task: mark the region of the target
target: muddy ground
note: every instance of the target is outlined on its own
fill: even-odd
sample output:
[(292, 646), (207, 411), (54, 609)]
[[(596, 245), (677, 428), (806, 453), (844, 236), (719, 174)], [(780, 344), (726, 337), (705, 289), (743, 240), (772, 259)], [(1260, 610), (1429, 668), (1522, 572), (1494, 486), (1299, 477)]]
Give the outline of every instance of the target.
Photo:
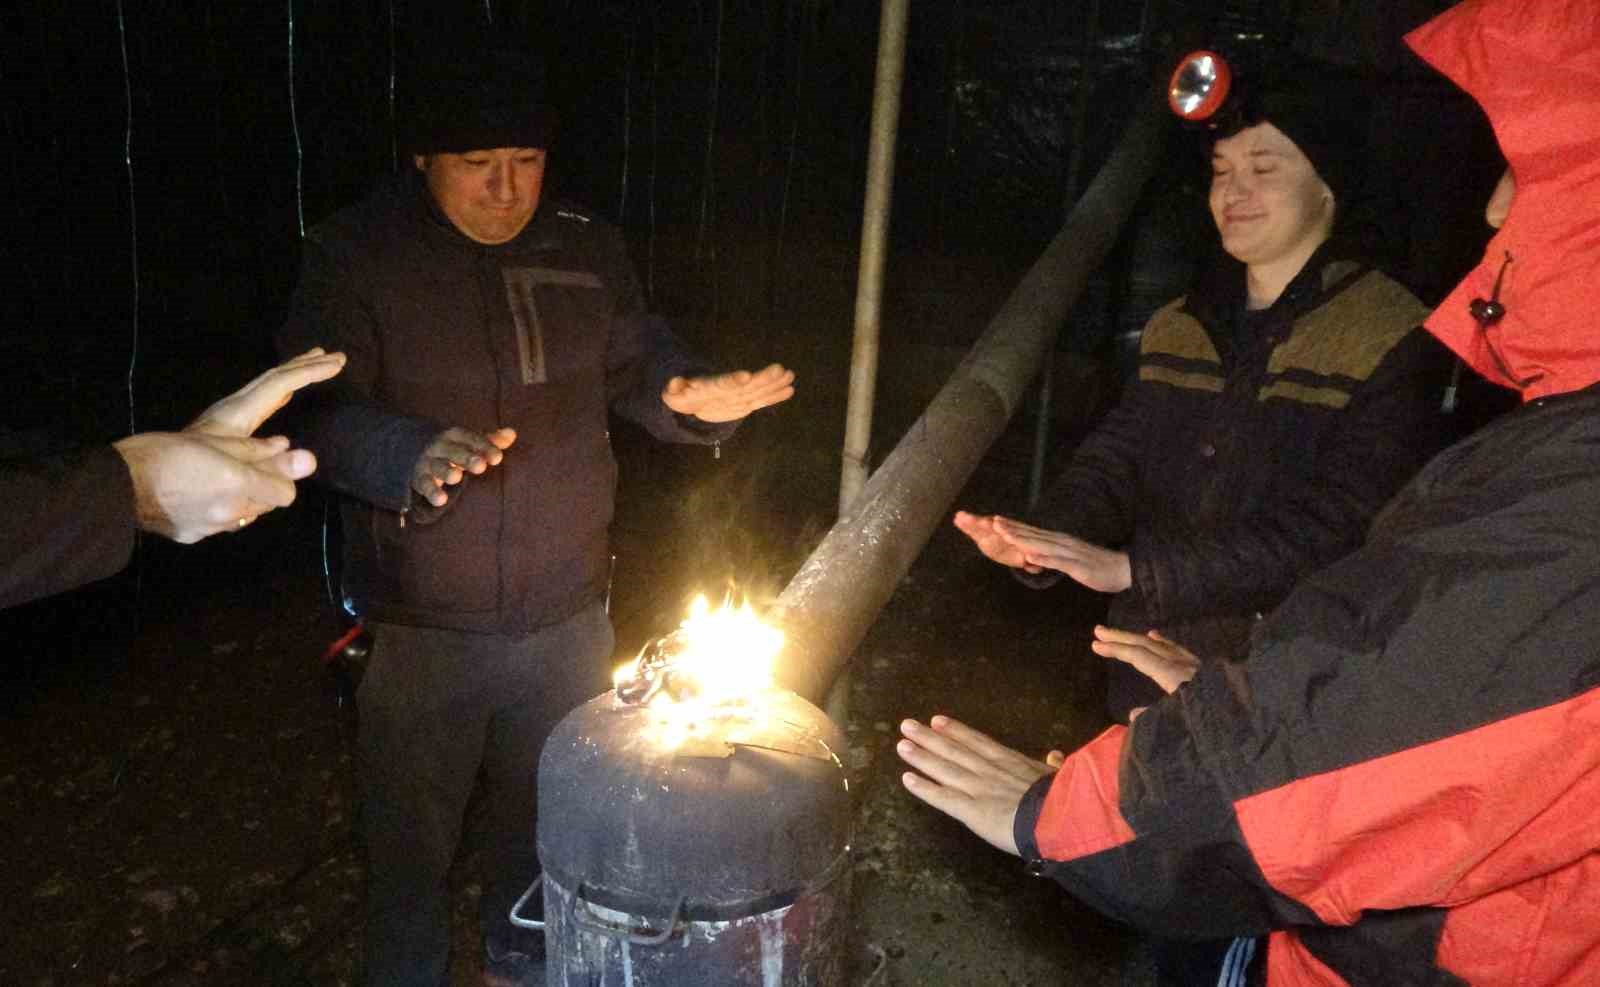
[[(299, 504), (238, 534), (186, 549), (148, 542), (129, 571), (108, 583), (4, 615), (11, 649), (0, 733), (0, 929), (0, 984), (39, 987), (75, 985), (340, 985), (357, 983), (364, 867), (354, 826), (359, 808), (352, 768), (353, 719), (318, 656), (341, 627), (326, 597), (321, 566), (321, 497), (309, 492)], [(989, 565), (948, 524), (939, 528), (854, 656), (848, 766), (857, 800), (852, 955), (860, 958), (856, 981), (905, 985), (1139, 984), (1146, 979), (1130, 937), (903, 793), (892, 748), (899, 719), (947, 711), (1034, 751), (1081, 742), (1101, 729), (1099, 667), (1084, 645), (1097, 602), (1069, 591), (1032, 593)], [(687, 334), (724, 340), (729, 362), (784, 361), (801, 372), (801, 396), (745, 428), (716, 461), (705, 450), (655, 447), (619, 429), (623, 492), (615, 532), (618, 566), (613, 602), (620, 654), (673, 627), (691, 590), (733, 575), (759, 597), (779, 590), (831, 522), (836, 491), (853, 253), (841, 249), (801, 321), (779, 319), (742, 334), (704, 323)], [(886, 326), (877, 430), (880, 460), (936, 388), (1019, 271), (975, 268), (890, 295), (904, 332)], [(1018, 419), (992, 451), (956, 505), (979, 510), (1017, 509), (1026, 490), (1032, 422)], [(466, 845), (451, 879), (456, 921), (452, 987), (477, 984), (475, 850)], [(1070, 443), (1077, 413), (1102, 397), (1106, 376), (1092, 364), (1073, 362), (1056, 444)]]

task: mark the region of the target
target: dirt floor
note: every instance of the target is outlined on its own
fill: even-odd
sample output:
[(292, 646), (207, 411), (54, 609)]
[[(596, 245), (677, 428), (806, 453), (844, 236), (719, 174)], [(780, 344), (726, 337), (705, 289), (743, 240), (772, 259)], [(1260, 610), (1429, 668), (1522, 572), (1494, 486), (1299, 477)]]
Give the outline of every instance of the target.
[[(7, 614), (12, 653), (0, 728), (0, 840), (7, 861), (0, 875), (0, 984), (34, 987), (77, 985), (340, 985), (357, 983), (364, 867), (353, 825), (359, 812), (352, 767), (353, 718), (318, 658), (339, 628), (322, 586), (320, 499), (312, 496), (237, 536), (185, 549), (148, 543), (131, 571), (111, 583)], [(860, 983), (910, 985), (1142, 984), (1147, 980), (1130, 937), (901, 791), (893, 745), (899, 719), (947, 711), (1030, 750), (1077, 744), (1101, 729), (1099, 667), (1084, 645), (1096, 603), (1070, 592), (1032, 593), (980, 558), (947, 524), (939, 529), (854, 656), (847, 764), (857, 802), (851, 951)], [(745, 430), (716, 461), (701, 449), (662, 449), (618, 435), (624, 491), (615, 528), (618, 567), (613, 606), (620, 653), (672, 628), (709, 557), (758, 595), (777, 591), (830, 523), (837, 486), (837, 431), (846, 344), (816, 345), (802, 327), (777, 328), (752, 341), (802, 372), (802, 397)], [(888, 448), (961, 351), (935, 338), (886, 356), (880, 428)], [(999, 442), (959, 500), (968, 509), (1016, 509), (1026, 488), (1031, 423), (1018, 420)], [(466, 846), (451, 880), (456, 920), (452, 987), (476, 984), (476, 851)]]

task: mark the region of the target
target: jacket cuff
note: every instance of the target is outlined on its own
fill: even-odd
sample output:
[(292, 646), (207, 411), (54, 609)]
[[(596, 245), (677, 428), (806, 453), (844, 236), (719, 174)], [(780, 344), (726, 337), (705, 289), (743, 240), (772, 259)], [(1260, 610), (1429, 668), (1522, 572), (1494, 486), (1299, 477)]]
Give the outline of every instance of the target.
[(1045, 798), (1056, 777), (1055, 772), (1041, 776), (1027, 791), (1018, 806), (1013, 822), (1012, 835), (1022, 859), (1028, 863), (1042, 860), (1035, 835), (1037, 821), (1041, 813)]
[(1047, 570), (1037, 573), (1031, 573), (1024, 569), (1013, 566), (1010, 570), (1013, 577), (1020, 583), (1032, 589), (1047, 589), (1059, 583), (1063, 577), (1062, 573), (1052, 570)]
[(438, 423), (424, 419), (403, 417), (395, 420), (376, 453), (381, 463), (395, 464), (383, 472), (378, 495), (371, 500), (375, 506), (389, 510), (415, 513), (419, 504), (431, 507), (423, 498), (413, 496), (411, 480), (415, 467), (423, 452), (446, 429)]
[(694, 439), (705, 444), (722, 441), (732, 436), (737, 429), (741, 420), (716, 423), (704, 421), (694, 416), (674, 412), (674, 417), (679, 428)]

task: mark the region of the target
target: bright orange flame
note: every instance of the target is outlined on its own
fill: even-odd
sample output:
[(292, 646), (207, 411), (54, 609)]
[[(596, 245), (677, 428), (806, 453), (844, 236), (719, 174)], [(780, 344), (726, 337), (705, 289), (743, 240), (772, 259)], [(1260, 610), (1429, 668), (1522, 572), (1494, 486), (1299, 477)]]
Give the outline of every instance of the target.
[[(759, 698), (772, 687), (775, 662), (784, 642), (783, 632), (762, 620), (746, 600), (736, 606), (727, 601), (714, 610), (702, 594), (692, 601), (689, 613), (672, 637), (670, 673), (676, 682), (689, 688), (657, 691), (648, 704), (658, 714), (656, 742), (672, 749), (691, 739), (710, 717), (760, 718), (764, 711)], [(638, 672), (636, 661), (621, 665), (612, 676), (616, 683), (631, 678)]]

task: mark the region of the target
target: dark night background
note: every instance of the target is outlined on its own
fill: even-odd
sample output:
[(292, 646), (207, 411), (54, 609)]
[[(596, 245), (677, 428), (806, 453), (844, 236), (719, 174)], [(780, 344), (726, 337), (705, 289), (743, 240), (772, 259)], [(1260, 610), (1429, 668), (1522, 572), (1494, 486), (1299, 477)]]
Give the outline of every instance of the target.
[[(831, 517), (843, 423), (842, 374), (847, 358), (880, 6), (867, 0), (366, 0), (33, 2), (0, 12), (0, 189), (0, 353), (10, 385), (0, 426), (0, 458), (35, 454), (148, 429), (175, 428), (273, 362), (270, 340), (297, 277), (299, 232), (359, 197), (375, 178), (397, 167), (390, 86), (403, 90), (404, 53), (467, 25), (487, 23), (546, 52), (562, 126), (546, 194), (578, 199), (624, 227), (651, 300), (692, 343), (732, 364), (779, 359), (802, 370), (802, 396), (743, 441), (749, 452), (724, 484), (721, 512), (746, 517), (738, 493), (773, 499), (762, 563), (779, 588)], [(1501, 166), (1473, 105), (1404, 54), (1399, 35), (1450, 4), (1441, 0), (1101, 0), (912, 0), (894, 189), (876, 455), (883, 456), (926, 399), (927, 354), (960, 354), (1057, 229), (1070, 203), (1074, 149), (1086, 183), (1116, 140), (1132, 106), (1170, 66), (1183, 22), (1199, 19), (1201, 41), (1240, 57), (1315, 73), (1317, 60), (1358, 68), (1373, 81), (1375, 203), (1397, 274), (1435, 302), (1482, 250), (1481, 205)], [(160, 649), (198, 633), (199, 614), (252, 604), (259, 621), (296, 624), (310, 642), (338, 626), (322, 590), (322, 494), (305, 484), (299, 504), (243, 534), (183, 549), (146, 537), (127, 572), (95, 586), (0, 614), (7, 647), (1, 706), (11, 735), (28, 735), (39, 712), (162, 664)], [(1209, 244), (1201, 156), (1175, 127), (1167, 162), (1062, 336), (1061, 347), (1114, 381), (1120, 346), (1154, 306), (1180, 293)], [(694, 468), (678, 452), (630, 452), (624, 435), (623, 523)], [(644, 569), (633, 577), (635, 600), (677, 599)], [(0, 771), (0, 796), (19, 814), (20, 774)], [(644, 544), (680, 545), (648, 525), (631, 533)]]

